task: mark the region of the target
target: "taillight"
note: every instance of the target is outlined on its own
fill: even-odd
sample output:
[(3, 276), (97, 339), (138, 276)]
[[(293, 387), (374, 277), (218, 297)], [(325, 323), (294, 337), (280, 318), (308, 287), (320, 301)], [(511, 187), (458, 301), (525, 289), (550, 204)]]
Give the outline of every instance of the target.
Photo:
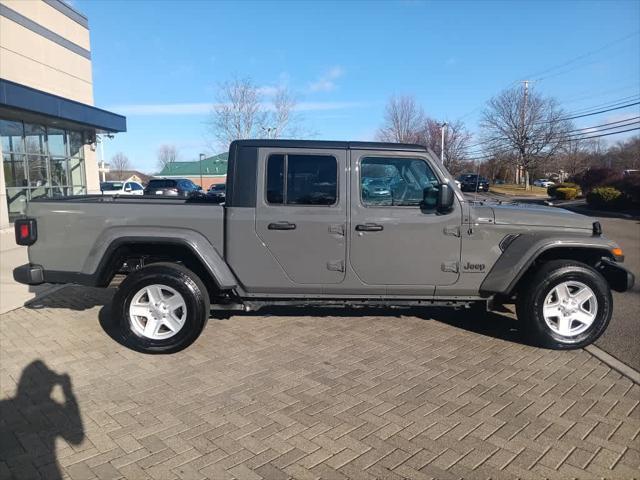
[(16, 244), (26, 246), (32, 245), (36, 242), (37, 238), (37, 224), (36, 219), (30, 218), (22, 218), (16, 220), (14, 224), (15, 232)]

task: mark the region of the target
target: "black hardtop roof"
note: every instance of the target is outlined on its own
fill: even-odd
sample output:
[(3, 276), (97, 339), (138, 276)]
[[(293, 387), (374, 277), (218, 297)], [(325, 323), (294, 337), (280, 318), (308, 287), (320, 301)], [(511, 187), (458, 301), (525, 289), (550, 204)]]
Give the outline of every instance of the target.
[(235, 145), (239, 147), (292, 148), (307, 148), (311, 149), (316, 148), (379, 150), (412, 151), (426, 152), (427, 150), (425, 146), (413, 144), (375, 142), (349, 141), (304, 140), (257, 139), (248, 139), (246, 140), (237, 140), (232, 143), (230, 149)]

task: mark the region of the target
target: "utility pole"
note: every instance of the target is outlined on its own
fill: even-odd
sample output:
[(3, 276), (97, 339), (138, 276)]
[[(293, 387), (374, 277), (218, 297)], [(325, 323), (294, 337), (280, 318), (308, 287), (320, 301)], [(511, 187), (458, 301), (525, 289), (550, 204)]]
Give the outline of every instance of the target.
[(527, 138), (526, 113), (528, 100), (529, 80), (523, 80), (524, 87), (523, 100), (523, 105), (521, 113), (522, 142), (521, 155), (521, 165), (524, 175), (525, 186), (525, 190), (529, 189), (528, 171), (525, 167), (526, 144)]
[(199, 161), (200, 181), (200, 187), (204, 188), (203, 187), (203, 183), (202, 168), (202, 164), (206, 156), (204, 153), (200, 153), (199, 156)]
[(447, 126), (447, 122), (443, 122), (441, 125), (441, 153), (440, 155), (441, 163), (444, 164), (444, 159), (445, 139), (445, 130)]

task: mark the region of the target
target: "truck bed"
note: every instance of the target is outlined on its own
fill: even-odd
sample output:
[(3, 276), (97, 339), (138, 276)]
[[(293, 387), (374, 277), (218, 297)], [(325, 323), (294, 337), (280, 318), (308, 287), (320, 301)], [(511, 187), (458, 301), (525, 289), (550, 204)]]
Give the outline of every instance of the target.
[(224, 250), (224, 207), (207, 199), (188, 199), (170, 197), (89, 195), (52, 199), (35, 199), (28, 205), (27, 216), (37, 219), (38, 239), (29, 249), (29, 263), (43, 266), (46, 270), (79, 272), (91, 275), (95, 269), (95, 260), (100, 258), (105, 241), (124, 236), (135, 236), (144, 230), (148, 234), (156, 229), (179, 236), (181, 231), (190, 230), (202, 235), (222, 255)]

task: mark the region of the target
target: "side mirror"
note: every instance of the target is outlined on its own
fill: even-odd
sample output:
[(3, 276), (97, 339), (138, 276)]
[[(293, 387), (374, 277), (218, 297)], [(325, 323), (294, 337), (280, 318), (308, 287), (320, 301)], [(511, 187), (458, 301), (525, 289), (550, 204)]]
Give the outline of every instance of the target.
[(131, 192), (132, 190), (132, 188), (130, 187), (125, 187), (124, 191), (127, 192)]
[(423, 210), (431, 211), (435, 210), (439, 213), (449, 213), (453, 207), (454, 201), (454, 192), (450, 185), (446, 184), (440, 184), (436, 187), (429, 187), (424, 189), (423, 194), (423, 200), (421, 206)]
[(454, 201), (454, 192), (449, 184), (439, 184), (437, 203), (436, 209), (440, 213), (447, 213), (451, 211), (453, 207)]

